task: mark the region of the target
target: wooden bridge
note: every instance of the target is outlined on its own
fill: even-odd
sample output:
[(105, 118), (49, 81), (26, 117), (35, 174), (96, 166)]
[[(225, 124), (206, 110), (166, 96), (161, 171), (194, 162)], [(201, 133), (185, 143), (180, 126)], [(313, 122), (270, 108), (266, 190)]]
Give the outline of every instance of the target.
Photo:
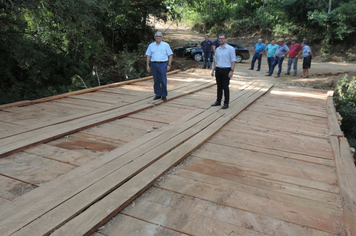
[(231, 82), (231, 108), (224, 110), (209, 105), (216, 99), (216, 88), (212, 77), (174, 71), (168, 77), (168, 98), (167, 102), (153, 101), (152, 78), (147, 78), (90, 89), (33, 101), (28, 101), (0, 106), (0, 235), (93, 235), (97, 236), (126, 235), (292, 235), (356, 235), (356, 172), (349, 146), (340, 129), (333, 104), (332, 94), (324, 91), (294, 87), (274, 87), (270, 84), (234, 78)]

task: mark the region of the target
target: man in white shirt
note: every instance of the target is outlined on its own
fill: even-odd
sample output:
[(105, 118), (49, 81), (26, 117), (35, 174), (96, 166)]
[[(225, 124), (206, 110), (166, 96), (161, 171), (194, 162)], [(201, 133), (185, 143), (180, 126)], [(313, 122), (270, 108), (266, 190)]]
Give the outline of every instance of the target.
[(211, 75), (213, 77), (215, 72), (216, 81), (217, 85), (217, 101), (211, 106), (217, 106), (221, 105), (221, 103), (223, 92), (225, 97), (224, 104), (222, 109), (227, 109), (229, 104), (229, 85), (230, 79), (233, 75), (236, 59), (236, 55), (234, 47), (227, 44), (227, 34), (219, 34), (218, 38), (220, 45), (216, 50), (216, 58)]
[(159, 31), (157, 31), (154, 36), (156, 41), (150, 44), (147, 49), (146, 53), (147, 57), (147, 70), (150, 74), (151, 70), (150, 65), (149, 66), (151, 60), (152, 73), (154, 82), (154, 91), (155, 95), (154, 100), (161, 99), (166, 102), (167, 98), (167, 76), (166, 74), (170, 69), (173, 56), (173, 53), (168, 43), (163, 42), (163, 34)]

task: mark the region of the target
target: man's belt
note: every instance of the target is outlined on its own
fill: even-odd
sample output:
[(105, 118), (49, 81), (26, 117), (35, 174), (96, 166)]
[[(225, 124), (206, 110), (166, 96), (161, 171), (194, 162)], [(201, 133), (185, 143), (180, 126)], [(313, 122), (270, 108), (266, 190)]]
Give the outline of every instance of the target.
[(150, 63), (155, 63), (159, 64), (163, 63), (167, 63), (167, 61), (153, 61)]

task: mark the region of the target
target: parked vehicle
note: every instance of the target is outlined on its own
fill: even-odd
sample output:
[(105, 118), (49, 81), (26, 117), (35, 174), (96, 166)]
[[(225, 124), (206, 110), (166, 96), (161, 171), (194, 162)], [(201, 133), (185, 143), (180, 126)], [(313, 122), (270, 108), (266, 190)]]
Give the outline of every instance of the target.
[[(250, 57), (250, 50), (235, 43), (228, 42), (229, 45), (235, 48), (236, 56), (236, 62), (239, 63), (243, 60), (248, 60)], [(190, 48), (186, 48), (184, 54), (185, 57), (191, 58), (195, 60), (196, 61), (203, 61), (202, 50), (199, 45), (198, 47)], [(213, 51), (212, 49), (211, 59), (212, 61), (213, 55)]]
[(178, 47), (174, 48), (173, 52), (175, 55), (176, 56), (183, 56), (185, 51), (189, 48), (193, 48), (200, 47), (200, 43), (198, 42), (189, 42), (189, 43), (182, 47)]

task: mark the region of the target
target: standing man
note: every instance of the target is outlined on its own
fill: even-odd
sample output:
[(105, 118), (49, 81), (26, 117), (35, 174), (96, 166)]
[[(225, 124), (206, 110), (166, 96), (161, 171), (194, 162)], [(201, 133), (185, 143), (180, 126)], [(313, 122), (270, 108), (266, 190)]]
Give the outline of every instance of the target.
[(280, 77), (280, 76), (282, 69), (282, 64), (285, 56), (288, 55), (289, 51), (288, 45), (284, 44), (284, 39), (282, 38), (281, 37), (278, 41), (279, 45), (274, 56), (274, 60), (270, 70), (266, 76), (271, 76), (273, 73), (274, 69), (277, 64), (279, 69), (276, 76), (274, 77), (276, 78)]
[(222, 96), (224, 92), (224, 96), (225, 100), (222, 109), (227, 109), (229, 104), (229, 85), (230, 79), (233, 75), (236, 59), (235, 48), (227, 44), (227, 34), (218, 34), (218, 38), (220, 45), (216, 50), (216, 63), (215, 61), (211, 75), (213, 77), (215, 71), (215, 75), (217, 86), (217, 101), (211, 106), (217, 106), (221, 105)]
[(303, 50), (299, 52), (298, 57), (302, 52), (303, 58), (303, 76), (300, 76), (304, 78), (309, 78), (309, 70), (311, 66), (311, 60), (314, 59), (313, 55), (311, 51), (311, 48), (308, 46), (306, 41), (304, 41), (301, 43), (302, 49)]
[(205, 40), (201, 42), (201, 48), (203, 52), (203, 55), (204, 65), (203, 69), (206, 69), (206, 64), (208, 64), (208, 69), (210, 69), (210, 63), (211, 51), (213, 43), (209, 40), (209, 36), (207, 35), (205, 35)]
[(170, 70), (173, 56), (173, 53), (168, 43), (163, 42), (163, 34), (159, 31), (157, 31), (154, 36), (156, 41), (150, 44), (147, 49), (146, 53), (147, 57), (147, 70), (150, 74), (151, 70), (149, 64), (151, 60), (152, 73), (154, 82), (154, 90), (155, 96), (153, 100), (161, 99), (166, 102), (167, 98), (167, 77), (166, 73)]
[(269, 71), (270, 71), (274, 60), (274, 56), (276, 51), (278, 47), (277, 43), (276, 45), (275, 42), (275, 41), (276, 40), (272, 39), (270, 44), (266, 47), (266, 53), (268, 65), (269, 68), (267, 73), (269, 73)]
[(294, 76), (296, 76), (297, 72), (297, 68), (299, 53), (302, 49), (301, 45), (296, 43), (297, 41), (296, 39), (292, 39), (290, 49), (288, 61), (288, 66), (287, 71), (285, 75), (290, 75), (291, 66), (293, 63)]
[(217, 49), (220, 45), (219, 41), (217, 38), (214, 42), (213, 40), (212, 50), (213, 48), (213, 63), (215, 63), (216, 59), (216, 47)]
[(262, 39), (261, 38), (257, 41), (259, 42), (254, 46), (254, 53), (251, 64), (251, 68), (248, 70), (253, 70), (254, 68), (255, 62), (257, 58), (258, 60), (258, 67), (257, 71), (260, 71), (261, 67), (261, 63), (263, 52), (265, 51), (266, 47), (264, 43), (262, 43)]

